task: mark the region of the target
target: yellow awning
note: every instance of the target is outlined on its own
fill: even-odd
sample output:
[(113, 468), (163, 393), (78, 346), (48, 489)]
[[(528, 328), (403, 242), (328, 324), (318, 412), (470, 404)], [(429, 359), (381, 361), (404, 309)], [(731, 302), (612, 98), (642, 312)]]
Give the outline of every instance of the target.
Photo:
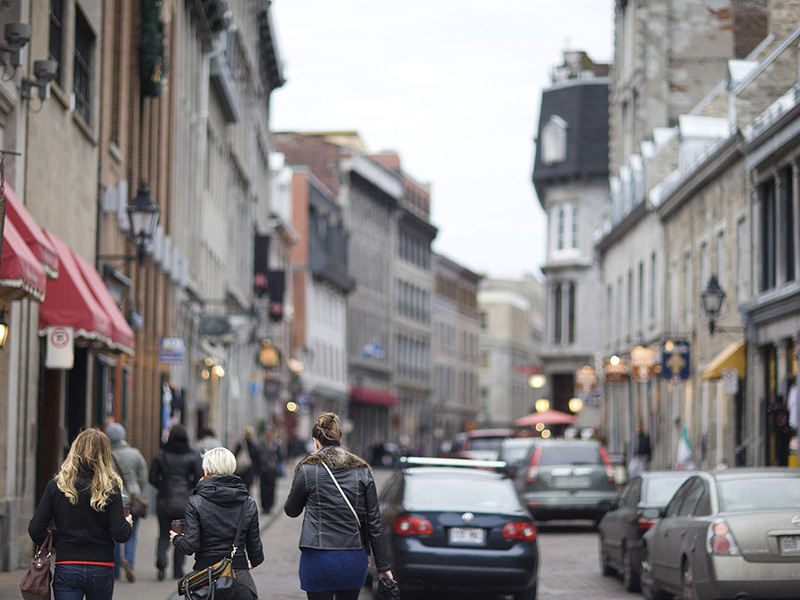
[(702, 372), (702, 380), (718, 379), (721, 378), (721, 373), (723, 368), (737, 368), (740, 379), (745, 375), (746, 361), (745, 342), (742, 340), (730, 344), (714, 358), (709, 362)]

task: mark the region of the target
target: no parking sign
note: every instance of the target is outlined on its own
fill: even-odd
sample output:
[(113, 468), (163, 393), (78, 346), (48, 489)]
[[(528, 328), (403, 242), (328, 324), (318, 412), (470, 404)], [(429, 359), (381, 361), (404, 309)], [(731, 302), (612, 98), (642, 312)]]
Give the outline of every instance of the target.
[(739, 382), (738, 377), (738, 368), (722, 368), (721, 373), (722, 384), (724, 394), (734, 395), (738, 393), (738, 386)]

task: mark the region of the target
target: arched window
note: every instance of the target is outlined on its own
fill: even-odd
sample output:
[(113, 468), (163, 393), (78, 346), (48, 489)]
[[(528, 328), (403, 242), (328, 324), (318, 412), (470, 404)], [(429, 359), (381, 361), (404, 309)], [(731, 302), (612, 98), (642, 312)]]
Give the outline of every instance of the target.
[(566, 121), (557, 115), (552, 115), (542, 128), (541, 139), (541, 154), (543, 162), (548, 165), (562, 162), (566, 159), (567, 139), (567, 133), (568, 125)]

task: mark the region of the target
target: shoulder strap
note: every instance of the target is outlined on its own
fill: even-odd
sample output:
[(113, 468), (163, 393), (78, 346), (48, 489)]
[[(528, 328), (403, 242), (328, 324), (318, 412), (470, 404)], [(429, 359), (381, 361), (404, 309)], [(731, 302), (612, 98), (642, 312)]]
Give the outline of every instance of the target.
[(338, 481), (333, 474), (331, 470), (324, 461), (321, 460), (320, 462), (329, 474), (336, 486), (340, 493), (344, 499), (355, 518), (357, 526), (360, 532), (360, 521), (358, 516), (350, 501), (345, 494), (340, 485)]
[(237, 542), (243, 525), (245, 512), (247, 505), (247, 499), (242, 503), (242, 507), (239, 518), (236, 532), (234, 538), (232, 551), (230, 555), (232, 559), (236, 553), (237, 547), (238, 546)]

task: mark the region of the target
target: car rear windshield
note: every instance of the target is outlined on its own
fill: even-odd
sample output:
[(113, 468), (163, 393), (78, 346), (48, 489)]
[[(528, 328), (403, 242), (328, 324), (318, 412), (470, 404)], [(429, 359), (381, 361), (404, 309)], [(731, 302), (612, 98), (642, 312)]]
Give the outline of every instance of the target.
[(509, 480), (469, 477), (456, 475), (433, 474), (429, 475), (416, 475), (407, 479), (405, 490), (405, 504), (411, 510), (464, 510), (490, 512), (517, 512), (521, 507), (515, 489)]
[(722, 481), (719, 484), (720, 510), (724, 512), (736, 512), (756, 510), (797, 509), (800, 504), (800, 477), (753, 477), (753, 478)]
[(508, 463), (512, 463), (520, 461), (524, 459), (530, 447), (530, 443), (526, 445), (506, 445), (501, 449), (500, 458)]
[(479, 437), (469, 439), (468, 448), (470, 450), (494, 450), (499, 451), (502, 442), (504, 438), (500, 437), (493, 438), (489, 437)]
[(574, 465), (603, 465), (602, 459), (596, 446), (558, 445), (559, 446), (543, 447), (537, 466)]
[(666, 476), (652, 477), (647, 480), (643, 501), (647, 504), (662, 506), (666, 505), (680, 486), (691, 474), (676, 474), (673, 476)]

